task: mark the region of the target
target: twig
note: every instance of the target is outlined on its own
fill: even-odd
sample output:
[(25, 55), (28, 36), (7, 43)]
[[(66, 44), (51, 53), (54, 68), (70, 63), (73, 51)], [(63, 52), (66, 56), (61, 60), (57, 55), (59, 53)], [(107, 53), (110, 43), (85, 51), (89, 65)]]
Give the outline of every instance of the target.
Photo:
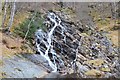
[(24, 42), (29, 32), (30, 26), (36, 14), (36, 11), (35, 14), (32, 18), (28, 25), (28, 29), (25, 35), (24, 40)]

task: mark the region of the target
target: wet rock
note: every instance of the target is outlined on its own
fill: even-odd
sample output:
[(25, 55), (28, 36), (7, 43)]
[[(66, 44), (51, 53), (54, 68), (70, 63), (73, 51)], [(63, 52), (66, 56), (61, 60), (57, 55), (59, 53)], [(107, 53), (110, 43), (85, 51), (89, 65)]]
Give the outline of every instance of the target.
[[(56, 15), (61, 15), (54, 12), (55, 13), (50, 12), (52, 13), (47, 13), (54, 17), (50, 17), (49, 15), (50, 20), (49, 18), (48, 23), (49, 21), (54, 23), (54, 25), (50, 24), (49, 25), (51, 26), (47, 32), (44, 32), (40, 34), (42, 35), (44, 33), (46, 34), (46, 41), (45, 41), (42, 36), (41, 39), (42, 40), (41, 44), (45, 44), (43, 45), (39, 45), (37, 48), (38, 52), (39, 50), (42, 52), (46, 54), (45, 57), (43, 54), (43, 57), (48, 58), (47, 60), (50, 60), (47, 62), (51, 63), (50, 62), (54, 65), (54, 69), (58, 68), (57, 69), (57, 71), (60, 72), (68, 68), (71, 70), (74, 70), (75, 72), (74, 67), (75, 69), (74, 64), (78, 64), (76, 66), (79, 68), (76, 68), (79, 74), (83, 77), (87, 77), (88, 75), (92, 75), (95, 77), (105, 77), (112, 72), (110, 71), (113, 70), (114, 72), (112, 74), (116, 73), (116, 69), (114, 65), (113, 67), (110, 66), (114, 64), (118, 62), (117, 61), (115, 57), (115, 54), (117, 58), (118, 52), (113, 48), (112, 44), (108, 39), (104, 33), (98, 31), (94, 31), (94, 29), (89, 29), (91, 28), (87, 25), (82, 25), (82, 23), (79, 25), (81, 29), (84, 29), (85, 31), (78, 30), (77, 26), (73, 23), (71, 26), (71, 23), (62, 20), (64, 19), (63, 17), (61, 21), (61, 18)], [(46, 53), (47, 49), (50, 53), (48, 53), (48, 54), (49, 57), (46, 56), (47, 54)], [(59, 21), (56, 21), (55, 17), (58, 18)], [(88, 71), (87, 75), (85, 75), (85, 72)], [(88, 29), (89, 30), (85, 30), (86, 26)], [(89, 61), (87, 64), (84, 62)], [(111, 59), (110, 55), (113, 57)], [(110, 54), (113, 53), (114, 53), (113, 55)], [(38, 44), (39, 40), (38, 43), (36, 40), (37, 44)], [(67, 71), (68, 73), (70, 72), (68, 71)], [(90, 30), (90, 35), (89, 33)], [(37, 38), (39, 39), (38, 36)], [(44, 45), (46, 46), (45, 48)], [(106, 74), (103, 73), (105, 72)], [(101, 75), (96, 75), (99, 74)], [(81, 25), (83, 26), (80, 26)], [(49, 41), (51, 42), (48, 42)], [(114, 62), (115, 61), (117, 62)], [(49, 65), (50, 67), (50, 64)], [(90, 71), (91, 70), (93, 71)], [(91, 73), (92, 72), (94, 73)]]

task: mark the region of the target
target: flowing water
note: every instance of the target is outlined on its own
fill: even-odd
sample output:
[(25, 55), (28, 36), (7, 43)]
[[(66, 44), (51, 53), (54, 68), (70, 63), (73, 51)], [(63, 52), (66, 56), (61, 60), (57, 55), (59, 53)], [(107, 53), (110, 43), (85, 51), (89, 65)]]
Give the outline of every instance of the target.
[[(111, 42), (107, 39), (105, 35), (100, 32), (95, 31), (91, 29), (89, 30), (92, 30), (91, 34), (87, 34), (84, 32), (83, 31), (81, 32), (78, 28), (82, 26), (83, 27), (82, 25), (77, 26), (73, 24), (70, 24), (70, 22), (66, 22), (62, 20), (62, 18), (57, 15), (57, 14), (53, 12), (49, 12), (46, 17), (45, 24), (46, 26), (47, 24), (47, 31), (42, 31), (44, 30), (40, 29), (35, 33), (36, 39), (36, 45), (37, 53), (39, 54), (47, 60), (46, 64), (47, 63), (49, 67), (52, 72), (63, 72), (64, 70), (64, 73), (71, 72), (68, 70), (72, 69), (74, 72), (77, 71), (81, 74), (79, 75), (84, 75), (85, 72), (91, 69), (95, 69), (94, 68), (93, 66), (90, 66), (84, 63), (87, 60), (91, 60), (98, 59), (105, 60), (105, 63), (107, 63), (107, 66), (111, 66), (112, 63), (113, 65), (116, 60), (117, 62), (117, 58), (112, 61), (111, 59), (110, 61), (108, 54), (111, 55), (111, 52), (115, 52), (115, 53), (115, 54), (119, 54), (113, 50), (112, 44), (109, 43)], [(100, 66), (100, 68), (104, 67), (106, 64), (102, 65), (104, 66)], [(98, 69), (97, 66), (96, 68)], [(85, 25), (84, 27), (86, 27)], [(87, 26), (88, 28), (88, 25)], [(109, 72), (108, 73), (109, 75)]]
[[(49, 65), (53, 70), (53, 72), (56, 72), (57, 70), (57, 63), (55, 62), (60, 61), (58, 63), (62, 65), (64, 65), (64, 61), (62, 60), (60, 55), (56, 54), (56, 52), (53, 48), (54, 45), (52, 43), (54, 39), (55, 39), (53, 34), (54, 34), (57, 27), (61, 29), (61, 33), (60, 33), (63, 38), (63, 41), (66, 42), (66, 37), (64, 33), (65, 33), (65, 26), (62, 25), (62, 22), (59, 16), (58, 16), (54, 13), (53, 12), (49, 12), (47, 16), (47, 18), (51, 24), (54, 24), (49, 26), (52, 26), (50, 27), (50, 31), (49, 31), (46, 33), (45, 33), (40, 29), (37, 31), (35, 35), (36, 35), (36, 41), (37, 49), (41, 56), (42, 55), (45, 59), (46, 57), (46, 61), (47, 60)], [(42, 51), (41, 47), (41, 43), (42, 44), (45, 46), (46, 50), (42, 52), (41, 49)], [(53, 59), (51, 62), (50, 57), (54, 58)]]

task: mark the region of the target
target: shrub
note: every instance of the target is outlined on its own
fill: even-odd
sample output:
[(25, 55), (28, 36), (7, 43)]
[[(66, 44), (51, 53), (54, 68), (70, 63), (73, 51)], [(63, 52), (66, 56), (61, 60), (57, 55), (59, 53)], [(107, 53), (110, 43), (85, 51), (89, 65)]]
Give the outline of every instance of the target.
[[(34, 33), (35, 33), (37, 29), (41, 28), (41, 29), (45, 30), (45, 26), (43, 24), (44, 19), (41, 17), (41, 13), (39, 13), (37, 12), (33, 20), (30, 25), (29, 31), (26, 37), (26, 41), (27, 40), (31, 42), (34, 38)], [(18, 35), (23, 38), (25, 37), (26, 33), (28, 30), (28, 24), (29, 24), (31, 20), (34, 15), (35, 14), (30, 14), (32, 15), (28, 17), (30, 18), (28, 18), (22, 23), (20, 25), (14, 29), (14, 33), (17, 35)]]

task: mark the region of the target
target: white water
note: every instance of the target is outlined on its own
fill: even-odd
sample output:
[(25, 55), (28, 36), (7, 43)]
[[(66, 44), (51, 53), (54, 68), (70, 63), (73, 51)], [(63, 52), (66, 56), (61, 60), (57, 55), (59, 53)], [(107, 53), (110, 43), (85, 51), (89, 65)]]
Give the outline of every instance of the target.
[[(62, 40), (66, 41), (66, 37), (64, 33), (65, 29), (64, 26), (61, 25), (61, 21), (62, 22), (60, 18), (54, 13), (53, 12), (49, 12), (47, 16), (48, 19), (49, 17), (49, 19), (53, 24), (54, 22), (54, 26), (52, 26), (52, 27), (48, 33), (47, 34), (47, 43), (43, 40), (43, 36), (45, 35), (42, 35), (43, 33), (41, 29), (38, 30), (35, 35), (36, 35), (36, 39), (38, 39), (42, 42), (44, 43), (47, 48), (47, 49), (44, 54), (43, 51), (42, 53), (40, 46), (41, 45), (36, 42), (38, 53), (39, 51), (42, 57), (43, 55), (43, 57), (47, 59), (45, 60), (47, 60), (49, 65), (53, 70), (53, 72), (56, 72), (57, 70), (57, 65), (55, 59), (59, 58), (59, 60), (63, 66), (64, 64), (64, 63), (62, 59), (61, 59), (59, 55), (57, 55), (55, 51), (53, 49), (53, 45), (51, 45), (52, 41), (53, 37), (54, 38), (53, 34), (56, 28), (56, 27), (60, 27), (62, 30), (61, 35), (65, 38)], [(53, 56), (53, 62), (51, 61), (48, 55), (49, 50), (52, 54)]]

